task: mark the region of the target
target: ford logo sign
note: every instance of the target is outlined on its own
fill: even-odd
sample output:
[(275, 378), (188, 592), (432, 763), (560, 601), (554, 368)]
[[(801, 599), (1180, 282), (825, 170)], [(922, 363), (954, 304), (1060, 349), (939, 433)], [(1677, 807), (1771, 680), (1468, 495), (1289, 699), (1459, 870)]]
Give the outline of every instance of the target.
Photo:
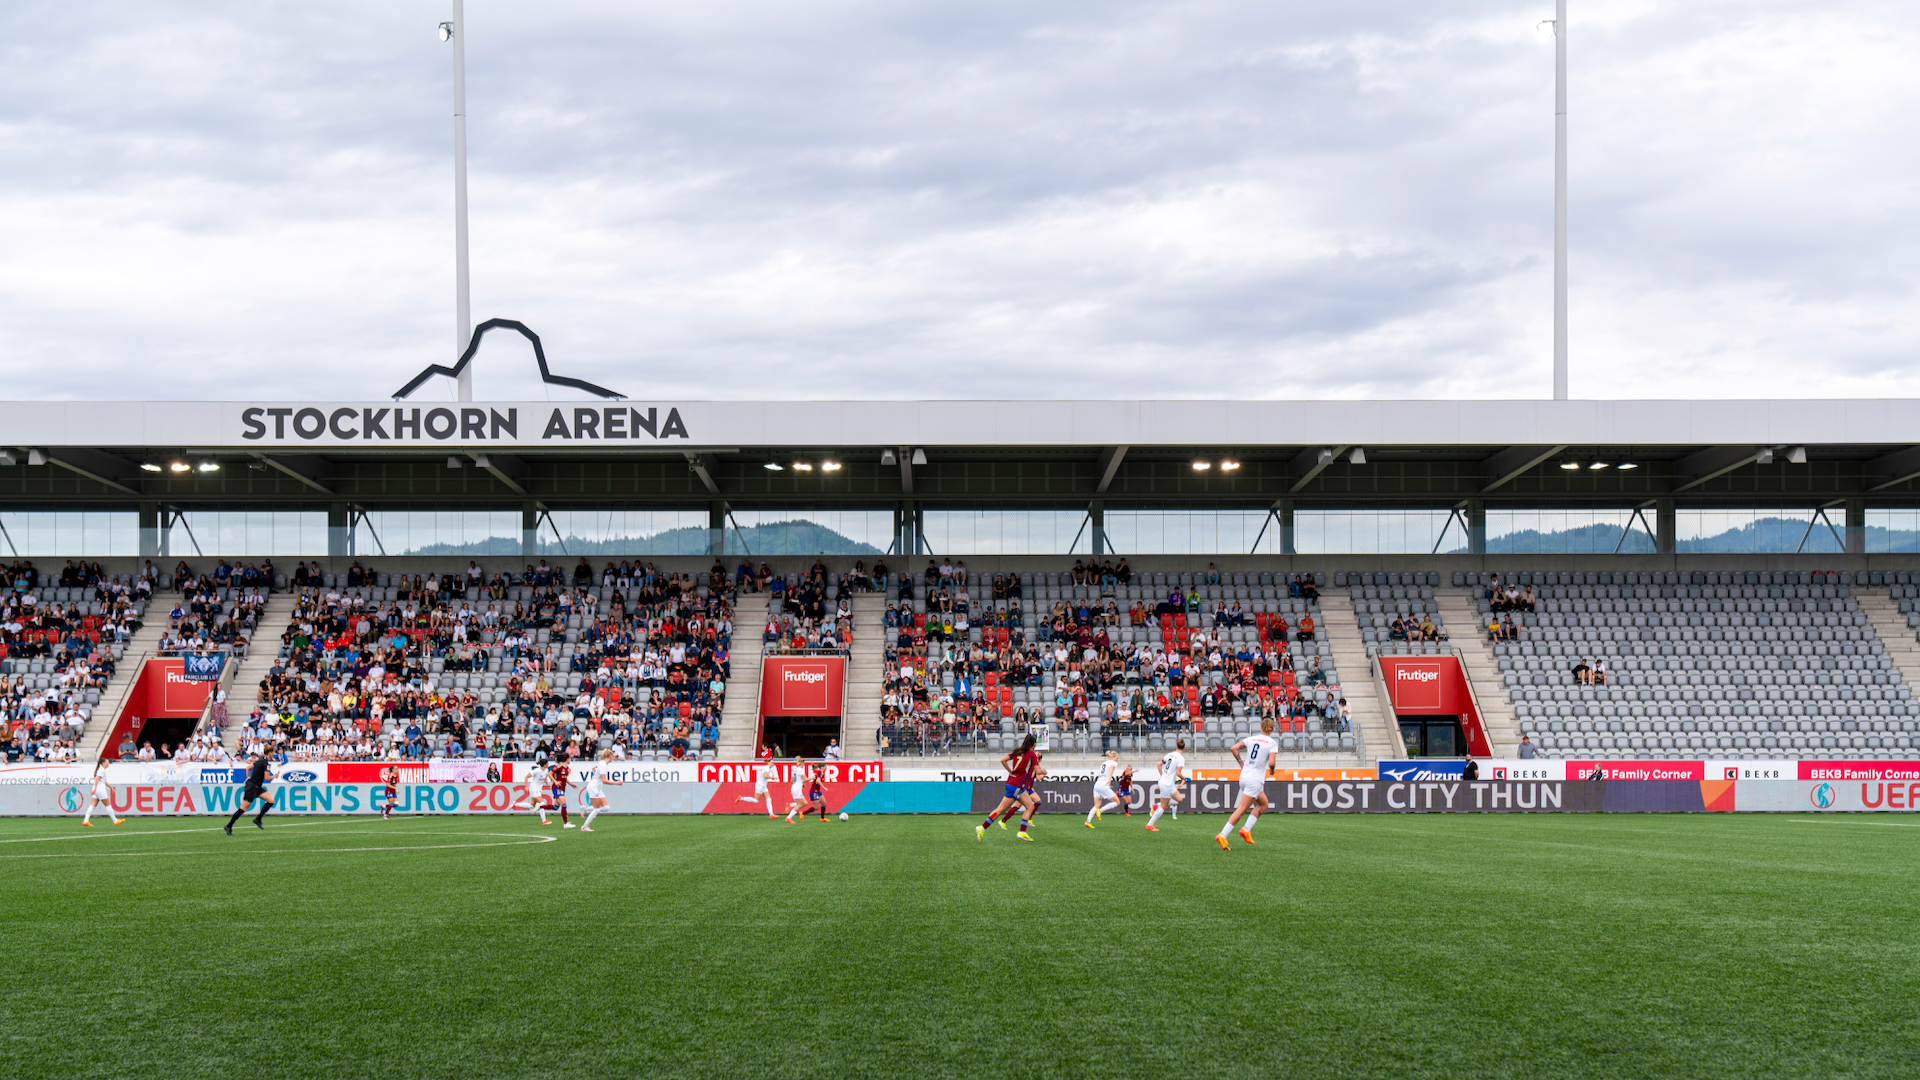
[(1834, 791), (1830, 784), (1823, 782), (1815, 787), (1810, 793), (1810, 800), (1817, 809), (1829, 809), (1834, 805), (1835, 799)]
[(283, 771), (278, 778), (281, 782), (290, 783), (312, 783), (318, 781), (318, 775), (311, 770), (299, 769)]

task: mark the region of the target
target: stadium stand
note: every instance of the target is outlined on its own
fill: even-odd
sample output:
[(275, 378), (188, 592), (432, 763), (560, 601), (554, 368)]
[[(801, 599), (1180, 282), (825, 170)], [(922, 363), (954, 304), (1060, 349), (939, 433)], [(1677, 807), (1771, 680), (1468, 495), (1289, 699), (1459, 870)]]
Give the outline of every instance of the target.
[(1439, 572), (1349, 572), (1335, 574), (1335, 587), (1347, 587), (1368, 655), (1425, 655), (1443, 653), (1449, 635), (1434, 591), (1439, 583)]
[(126, 644), (139, 629), (153, 582), (145, 578), (105, 574), (98, 565), (69, 561), (57, 576), (38, 569), (29, 561), (17, 561), (6, 569), (6, 587), (0, 591), (0, 705), (10, 737), (5, 752), (9, 760), (79, 760), (84, 736), (125, 655)]
[(1486, 628), (1499, 616), (1501, 633), (1488, 635), (1522, 731), (1549, 757), (1666, 758), (1670, 757), (1763, 758), (1878, 756), (1913, 748), (1919, 715), (1904, 679), (1854, 595), (1854, 587), (1839, 573), (1727, 571), (1461, 573), (1453, 583), (1473, 591)]
[[(16, 760), (54, 760), (94, 751), (131, 661), (190, 648), (228, 649), (242, 659), (226, 752), (272, 743), (299, 759), (365, 759), (452, 753), (520, 758), (605, 747), (639, 760), (751, 755), (760, 657), (772, 651), (834, 651), (850, 658), (844, 737), (850, 757), (872, 749), (893, 760), (963, 757), (989, 764), (1028, 730), (1043, 732), (1057, 761), (1114, 749), (1149, 755), (1186, 736), (1198, 764), (1273, 715), (1286, 753), (1306, 758), (1375, 758), (1379, 708), (1367, 668), (1379, 654), (1456, 654), (1473, 680), (1497, 756), (1511, 756), (1522, 733), (1548, 758), (1759, 758), (1906, 756), (1920, 738), (1910, 681), (1920, 670), (1920, 573), (1733, 570), (1609, 571), (1540, 569), (1503, 571), (1353, 570), (1307, 575), (1213, 568), (1135, 572), (1122, 560), (1037, 571), (1003, 558), (984, 576), (942, 559), (911, 572), (821, 558), (808, 567), (662, 571), (633, 560), (566, 569), (539, 561), (518, 572), (482, 573), (474, 563), (418, 575), (296, 566), (291, 577), (264, 563), (112, 574), (75, 562), (57, 574), (20, 561), (8, 568), (0, 633), (0, 695)], [(219, 756), (217, 727), (181, 751), (188, 758)], [(735, 610), (750, 621), (737, 672), (732, 651)], [(154, 601), (167, 617), (144, 619)]]
[(767, 592), (767, 617), (761, 628), (763, 654), (808, 653), (850, 654), (856, 625), (852, 604), (854, 590), (871, 591), (872, 579), (863, 571), (843, 583), (841, 575), (829, 571), (824, 563), (817, 560), (807, 572), (790, 580), (774, 573), (765, 562), (756, 574), (744, 563), (736, 573), (736, 582), (750, 582), (755, 592)]
[(887, 615), (886, 677), (879, 737), (883, 756), (1000, 756), (1028, 731), (1043, 732), (1051, 749), (1075, 754), (1160, 751), (1185, 736), (1195, 754), (1219, 753), (1269, 715), (1279, 723), (1282, 749), (1289, 754), (1359, 752), (1350, 719), (1340, 714), (1341, 676), (1318, 625), (1321, 576), (1206, 570), (1134, 574), (1124, 559), (1060, 572), (1008, 572), (981, 579), (950, 559), (932, 563), (921, 574), (900, 576)]
[(258, 702), (234, 740), (242, 753), (272, 743), (297, 759), (358, 760), (444, 755), (537, 758), (564, 750), (576, 756), (610, 747), (621, 757), (712, 757), (725, 700), (731, 638), (731, 589), (721, 568), (694, 576), (624, 563), (595, 572), (583, 560), (570, 574), (542, 562), (519, 574), (486, 576), (472, 563), (466, 571), (408, 576), (366, 573), (304, 575), (275, 663), (259, 682)]

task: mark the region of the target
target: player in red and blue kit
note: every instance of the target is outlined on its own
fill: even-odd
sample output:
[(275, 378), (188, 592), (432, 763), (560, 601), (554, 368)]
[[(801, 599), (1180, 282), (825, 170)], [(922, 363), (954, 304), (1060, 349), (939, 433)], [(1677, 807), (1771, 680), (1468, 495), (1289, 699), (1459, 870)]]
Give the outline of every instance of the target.
[(568, 764), (569, 756), (563, 753), (556, 756), (549, 772), (551, 784), (551, 799), (558, 808), (563, 822), (563, 828), (571, 829), (575, 827), (569, 820), (567, 801), (567, 793), (571, 770)]
[(1114, 781), (1114, 793), (1123, 810), (1124, 816), (1131, 816), (1131, 786), (1133, 778), (1133, 767), (1127, 766)]
[(998, 805), (976, 829), (976, 839), (983, 839), (986, 827), (999, 821), (1004, 829), (1004, 816), (1010, 816), (1016, 806), (1024, 811), (1019, 832), (1020, 839), (1031, 842), (1032, 838), (1028, 833), (1030, 819), (1038, 800), (1034, 796), (1034, 788), (1041, 771), (1039, 765), (1040, 758), (1034, 749), (1037, 740), (1031, 733), (1026, 736), (1018, 750), (1005, 756), (1000, 763), (1008, 772), (1003, 797)]
[(828, 808), (824, 780), (824, 766), (816, 765), (809, 768), (809, 778), (806, 790), (807, 804), (805, 809), (817, 809), (820, 821), (824, 822), (828, 821)]

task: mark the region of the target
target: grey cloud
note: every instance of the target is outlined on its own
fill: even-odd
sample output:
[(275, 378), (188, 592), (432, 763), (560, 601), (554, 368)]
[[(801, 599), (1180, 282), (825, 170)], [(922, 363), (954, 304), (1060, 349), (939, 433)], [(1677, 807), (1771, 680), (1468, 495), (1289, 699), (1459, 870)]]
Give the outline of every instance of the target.
[[(1545, 392), (1550, 244), (1551, 51), (1529, 35), (1549, 4), (1463, 1), (1433, 5), (880, 3), (658, 5), (468, 1), (475, 315), (522, 318), (541, 332), (556, 367), (600, 382), (681, 396), (1513, 396)], [(447, 49), (431, 33), (444, 10), (432, 4), (94, 4), (15, 4), (0, 20), (0, 230), (0, 352), (15, 396), (377, 396), (453, 350)], [(1841, 2), (1816, 15), (1774, 0), (1574, 11), (1574, 342), (1576, 395), (1722, 395), (1733, 363), (1746, 393), (1920, 392), (1914, 369), (1912, 148), (1901, 133), (1917, 86), (1890, 58), (1913, 44), (1882, 4)], [(518, 345), (483, 352), (483, 393), (543, 396)], [(1830, 43), (1869, 29), (1878, 36), (1857, 62), (1837, 68)]]

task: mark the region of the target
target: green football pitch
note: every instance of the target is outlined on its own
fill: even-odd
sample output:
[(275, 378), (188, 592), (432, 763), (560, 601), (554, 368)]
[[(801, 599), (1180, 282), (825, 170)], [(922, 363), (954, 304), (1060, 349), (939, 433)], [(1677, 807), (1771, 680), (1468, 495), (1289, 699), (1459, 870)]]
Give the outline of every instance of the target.
[(82, 830), (74, 820), (0, 820), (0, 903), (8, 990), (0, 1017), (0, 1075), (30, 1077), (958, 1077), (981, 1080), (1171, 1076), (1902, 1076), (1920, 1076), (1920, 893), (1914, 882), (1920, 821), (1867, 817), (1726, 816), (1271, 816), (1228, 854), (1210, 841), (1221, 819), (1188, 816), (1151, 836), (1135, 816), (1085, 830), (1074, 817), (1044, 817), (1029, 845), (998, 829), (976, 843), (972, 817), (901, 817), (790, 825), (753, 817), (603, 817), (591, 836), (519, 818), (281, 819), (225, 837), (206, 819), (145, 819)]

